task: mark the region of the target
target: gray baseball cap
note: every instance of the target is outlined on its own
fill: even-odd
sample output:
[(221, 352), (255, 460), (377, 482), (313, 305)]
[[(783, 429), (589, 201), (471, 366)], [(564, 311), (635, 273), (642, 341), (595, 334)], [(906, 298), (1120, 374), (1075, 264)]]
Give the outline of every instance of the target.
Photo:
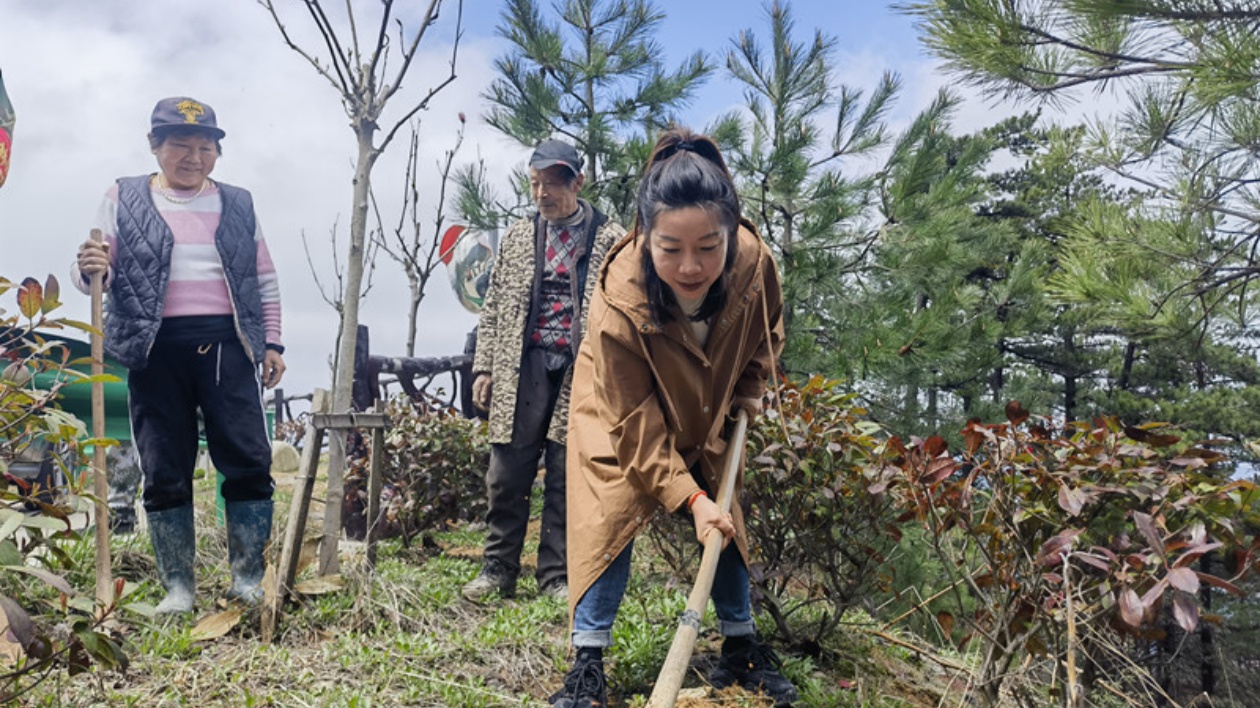
[(581, 157), (573, 146), (560, 140), (550, 139), (540, 143), (531, 156), (529, 163), (530, 167), (540, 171), (556, 165), (563, 165), (567, 167), (576, 175), (580, 175), (583, 162)]

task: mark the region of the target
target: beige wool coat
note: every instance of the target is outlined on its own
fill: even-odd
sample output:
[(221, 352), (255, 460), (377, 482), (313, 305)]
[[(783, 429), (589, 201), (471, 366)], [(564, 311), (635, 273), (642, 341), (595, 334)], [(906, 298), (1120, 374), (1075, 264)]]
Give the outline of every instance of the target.
[[(781, 286), (774, 259), (751, 223), (744, 221), (739, 228), (736, 259), (729, 277), (728, 304), (713, 318), (707, 344), (701, 349), (681, 313), (662, 328), (653, 324), (642, 285), (641, 258), (646, 239), (630, 235), (608, 254), (590, 306), (588, 331), (575, 364), (569, 423), (567, 467), (567, 554), (571, 618), (575, 604), (658, 510), (679, 511), (698, 487), (688, 470), (697, 460), (711, 490), (717, 491), (727, 444), (722, 435), (734, 397), (759, 397), (764, 391), (783, 340)], [(748, 562), (747, 540), (742, 515), (737, 503), (732, 510), (739, 549)]]

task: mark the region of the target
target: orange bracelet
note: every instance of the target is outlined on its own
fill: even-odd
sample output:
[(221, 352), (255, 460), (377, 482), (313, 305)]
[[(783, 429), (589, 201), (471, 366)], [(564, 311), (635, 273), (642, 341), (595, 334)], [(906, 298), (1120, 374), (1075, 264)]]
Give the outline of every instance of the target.
[(698, 490), (689, 497), (687, 501), (687, 508), (689, 512), (690, 512), (696, 500), (700, 497), (708, 497), (708, 493), (703, 490)]

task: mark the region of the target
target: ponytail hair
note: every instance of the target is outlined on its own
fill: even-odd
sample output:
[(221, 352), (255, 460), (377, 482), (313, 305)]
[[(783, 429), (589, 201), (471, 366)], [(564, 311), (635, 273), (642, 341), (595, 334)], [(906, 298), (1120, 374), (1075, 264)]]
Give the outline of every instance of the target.
[[(735, 260), (741, 210), (735, 183), (717, 146), (711, 138), (680, 127), (674, 127), (665, 131), (658, 140), (649, 159), (637, 191), (635, 233), (648, 238), (654, 228), (657, 216), (663, 212), (682, 208), (701, 208), (713, 217), (727, 238), (726, 256), (722, 275), (712, 286), (692, 319), (696, 321), (706, 320), (722, 310), (727, 300), (727, 278)], [(646, 244), (642, 251), (643, 286), (653, 320), (660, 325), (672, 320), (671, 308), (677, 304), (673, 293), (661, 280), (652, 260), (650, 247)]]

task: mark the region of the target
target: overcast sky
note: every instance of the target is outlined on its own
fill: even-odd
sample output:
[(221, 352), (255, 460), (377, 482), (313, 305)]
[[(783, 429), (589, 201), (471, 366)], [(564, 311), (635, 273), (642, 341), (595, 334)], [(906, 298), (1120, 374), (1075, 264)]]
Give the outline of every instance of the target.
[[(266, 11), (251, 0), (110, 0), (0, 0), (0, 69), (17, 115), (11, 172), (0, 194), (0, 274), (14, 280), (53, 273), (63, 282), (64, 316), (88, 320), (88, 299), (69, 286), (68, 269), (76, 247), (88, 233), (103, 193), (116, 177), (156, 171), (145, 137), (153, 103), (166, 96), (189, 95), (211, 104), (226, 135), (214, 178), (250, 189), (281, 280), (288, 373), (282, 386), (292, 395), (327, 386), (337, 318), (321, 298), (302, 251), (304, 233), (325, 282), (331, 281), (330, 231), (337, 223), (342, 252), (348, 235), (354, 141), (336, 90), (284, 43)], [(901, 73), (905, 85), (892, 120), (902, 126), (949, 81), (920, 49), (911, 20), (875, 2), (814, 0), (792, 3), (800, 40), (817, 28), (839, 40), (838, 81), (868, 89), (886, 69)], [(440, 154), (451, 145), (461, 111), (469, 117), (464, 159), (484, 158), (493, 175), (522, 166), (530, 151), (501, 136), (480, 121), (486, 105), (480, 96), (493, 78), (491, 62), (508, 48), (495, 31), (502, 5), (495, 0), (466, 0), (464, 33), (456, 68), (458, 77), (422, 115), (422, 178), (433, 188)], [(741, 28), (766, 36), (764, 5), (758, 0), (703, 0), (688, 3), (658, 2), (667, 14), (660, 38), (672, 62), (696, 50), (723, 54)], [(371, 327), (373, 354), (403, 354), (406, 335), (406, 280), (396, 265), (381, 256), (373, 289), (362, 304), (361, 321)], [(477, 317), (457, 305), (443, 271), (431, 284), (422, 308), (418, 356), (458, 354)], [(381, 122), (387, 127), (448, 72), (455, 6), (447, 0), (440, 21), (423, 44), (421, 57)], [(739, 89), (721, 74), (710, 81), (685, 119), (697, 129), (743, 101)], [(374, 171), (373, 181), (386, 214), (394, 210), (407, 144), (396, 141)], [(281, 0), (284, 19), (307, 46), (316, 47), (309, 19), (297, 0)], [(981, 100), (971, 100), (958, 115), (959, 126), (979, 127), (995, 115)], [(360, 28), (375, 24), (377, 1), (353, 0), (364, 13)], [(328, 3), (330, 14), (345, 3)]]

